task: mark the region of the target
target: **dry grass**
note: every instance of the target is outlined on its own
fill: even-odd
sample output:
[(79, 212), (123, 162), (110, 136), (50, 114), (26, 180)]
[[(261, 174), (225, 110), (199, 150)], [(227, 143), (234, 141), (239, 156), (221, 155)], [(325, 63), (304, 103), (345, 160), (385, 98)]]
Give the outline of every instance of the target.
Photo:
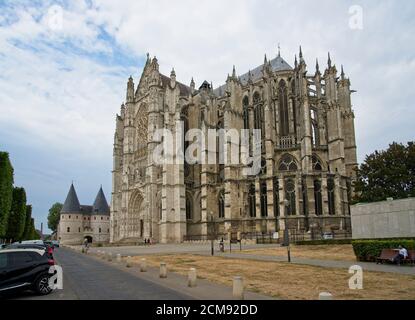
[[(328, 260), (356, 261), (356, 259), (351, 245), (312, 245), (296, 246), (294, 245), (290, 247), (292, 257), (305, 258)], [(274, 248), (253, 249), (243, 250), (242, 249), (241, 253), (248, 254), (276, 256), (287, 256), (287, 247), (276, 247)]]
[[(146, 256), (149, 266), (157, 266), (162, 261), (167, 263), (169, 271), (187, 275), (189, 268), (193, 267), (197, 269), (198, 277), (214, 282), (231, 286), (233, 276), (238, 275), (243, 276), (245, 285), (248, 290), (283, 299), (293, 299), (312, 300), (318, 297), (319, 292), (327, 291), (332, 293), (336, 299), (415, 299), (415, 276), (400, 275), (391, 273), (369, 272), (364, 272), (363, 290), (351, 290), (347, 287), (350, 276), (348, 270), (299, 265), (284, 263), (255, 261), (240, 259), (230, 259), (218, 257), (199, 256), (188, 254), (180, 254), (182, 255)], [(134, 257), (136, 262), (143, 257)]]

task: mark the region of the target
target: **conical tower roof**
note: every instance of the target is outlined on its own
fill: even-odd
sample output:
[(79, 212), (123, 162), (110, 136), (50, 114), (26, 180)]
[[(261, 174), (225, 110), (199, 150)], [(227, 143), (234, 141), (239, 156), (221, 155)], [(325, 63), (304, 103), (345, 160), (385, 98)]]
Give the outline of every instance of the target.
[(110, 210), (106, 199), (103, 191), (101, 187), (95, 199), (93, 206), (93, 210), (92, 214), (107, 215), (111, 214), (110, 213)]
[(63, 206), (61, 213), (81, 213), (81, 210), (79, 201), (74, 187), (72, 183), (71, 186)]

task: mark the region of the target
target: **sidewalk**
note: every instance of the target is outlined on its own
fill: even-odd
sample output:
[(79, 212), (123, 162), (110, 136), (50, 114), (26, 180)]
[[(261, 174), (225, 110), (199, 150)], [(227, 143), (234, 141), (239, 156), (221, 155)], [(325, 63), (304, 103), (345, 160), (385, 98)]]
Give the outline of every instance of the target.
[[(197, 300), (234, 300), (232, 293), (232, 288), (224, 285), (218, 284), (201, 279), (197, 279), (197, 286), (192, 288), (187, 286), (187, 277), (173, 272), (168, 272), (167, 278), (163, 279), (159, 278), (159, 268), (151, 267), (147, 267), (147, 272), (140, 272), (139, 266), (136, 262), (128, 269), (124, 258), (121, 263), (116, 262), (114, 256), (112, 262), (109, 262), (94, 254), (88, 254), (87, 257), (95, 259), (103, 263), (111, 266), (123, 272), (127, 272), (137, 277), (185, 294)], [(276, 298), (251, 292), (245, 291), (245, 300), (272, 300)]]
[[(415, 275), (415, 267), (411, 266), (402, 266), (371, 263), (371, 262), (344, 261), (330, 260), (326, 260), (303, 258), (298, 258), (291, 256), (291, 263), (296, 264), (307, 265), (331, 268), (343, 268), (347, 269), (353, 265), (358, 265), (362, 267), (363, 271), (385, 272), (402, 274), (407, 275)], [(279, 262), (287, 262), (287, 256), (272, 256), (266, 255), (244, 254), (235, 252), (233, 253), (216, 253), (215, 256), (233, 259), (243, 259), (260, 261)], [(204, 252), (194, 253), (196, 254), (205, 256), (210, 254)]]

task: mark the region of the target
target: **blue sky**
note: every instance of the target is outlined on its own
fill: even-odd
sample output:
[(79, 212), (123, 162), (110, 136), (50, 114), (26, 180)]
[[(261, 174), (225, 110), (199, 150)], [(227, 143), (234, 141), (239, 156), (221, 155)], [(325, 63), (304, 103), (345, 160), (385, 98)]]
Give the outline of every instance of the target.
[[(215, 87), (223, 83), (235, 63), (239, 75), (262, 63), (265, 52), (270, 59), (275, 56), (280, 42), (282, 56), (292, 65), (300, 43), (310, 72), (314, 72), (315, 58), (319, 58), (320, 68), (325, 68), (328, 50), (339, 68), (342, 63), (356, 93), (352, 100), (356, 116), (356, 129), (359, 161), (364, 159), (365, 154), (384, 148), (392, 141), (405, 142), (414, 139), (413, 125), (415, 118), (413, 79), (415, 72), (415, 5), (410, 1), (331, 1), (327, 0), (313, 1), (302, 0), (190, 1), (79, 0), (73, 1), (0, 1), (0, 150), (9, 151), (15, 170), (15, 184), (26, 188), (29, 202), (33, 204), (37, 226), (46, 221), (48, 209), (56, 201), (63, 201), (73, 179), (82, 204), (92, 204), (101, 183), (109, 201), (111, 188), (112, 146), (115, 116), (125, 97), (126, 82), (130, 74), (138, 81), (147, 52), (158, 57), (161, 71), (167, 75), (174, 66), (179, 81), (189, 83), (193, 75), (197, 86), (204, 80), (212, 81)], [(356, 4), (362, 9), (362, 29), (351, 29), (350, 22), (356, 11), (348, 11)]]

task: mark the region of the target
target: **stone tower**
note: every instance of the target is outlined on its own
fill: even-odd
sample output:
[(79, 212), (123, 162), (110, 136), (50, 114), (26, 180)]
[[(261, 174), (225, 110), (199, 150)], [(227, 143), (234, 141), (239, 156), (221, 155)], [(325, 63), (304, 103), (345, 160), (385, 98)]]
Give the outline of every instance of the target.
[(106, 200), (102, 187), (99, 190), (93, 205), (81, 205), (79, 202), (78, 197), (73, 184), (71, 184), (69, 191), (60, 214), (60, 221), (58, 227), (58, 239), (63, 244), (82, 244), (85, 238), (90, 242), (99, 243), (105, 243), (110, 241), (110, 209)]

